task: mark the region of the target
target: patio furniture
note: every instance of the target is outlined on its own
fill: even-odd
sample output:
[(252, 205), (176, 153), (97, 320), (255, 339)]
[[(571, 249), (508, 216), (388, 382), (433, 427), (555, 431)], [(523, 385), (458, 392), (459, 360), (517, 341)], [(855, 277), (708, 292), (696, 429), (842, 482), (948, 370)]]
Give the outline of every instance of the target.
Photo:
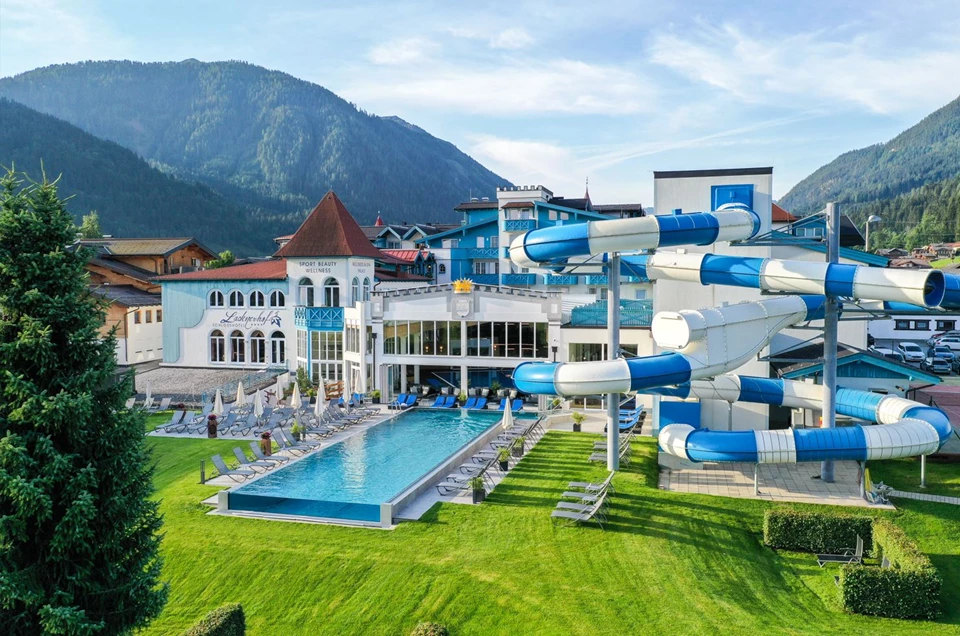
[(387, 404), (387, 408), (391, 410), (398, 409), (404, 404), (408, 396), (409, 395), (405, 393), (401, 393), (391, 402)]
[(606, 499), (608, 495), (605, 492), (598, 500), (590, 504), (566, 504), (563, 502), (558, 503), (557, 508), (552, 511), (551, 516), (552, 521), (561, 525), (571, 525), (593, 520), (603, 529), (603, 525), (606, 521), (605, 508)]
[(241, 468), (250, 468), (254, 470), (263, 469), (263, 470), (257, 472), (264, 472), (274, 467), (275, 463), (259, 460), (249, 460), (241, 448), (235, 447), (233, 451), (239, 463)]
[(828, 563), (850, 564), (857, 563), (862, 563), (863, 552), (864, 548), (864, 540), (857, 534), (856, 550), (845, 550), (843, 554), (816, 554), (818, 564), (821, 568)]
[(240, 482), (253, 476), (257, 473), (250, 469), (239, 468), (235, 469), (228, 468), (221, 456), (218, 454), (212, 456), (212, 461), (221, 476), (228, 476), (235, 481)]
[(502, 398), (497, 409), (497, 410), (502, 411), (506, 410), (507, 404), (509, 403), (509, 399), (507, 398)]
[(156, 430), (160, 431), (165, 432), (167, 428), (171, 428), (178, 425), (185, 415), (185, 411), (180, 410), (174, 411), (171, 417), (171, 420), (165, 424), (158, 426)]
[(218, 422), (218, 434), (225, 434), (236, 425), (236, 421), (239, 416), (235, 413), (231, 412), (225, 417), (220, 418)]
[(522, 410), (523, 406), (523, 400), (518, 398), (519, 399), (513, 399), (512, 403), (512, 407), (511, 407), (513, 411), (518, 411)]
[(418, 401), (418, 398), (416, 394), (409, 394), (406, 399), (405, 403), (400, 406), (400, 410), (403, 410), (411, 408), (417, 405)]
[(283, 463), (289, 461), (289, 457), (281, 455), (272, 455), (268, 456), (264, 454), (258, 442), (252, 440), (249, 444), (256, 459), (262, 461), (266, 461), (273, 462), (277, 464)]
[(173, 398), (168, 397), (164, 397), (157, 405), (152, 406), (149, 410), (152, 412), (157, 412), (169, 410), (169, 406)]
[(466, 409), (471, 409), (475, 408), (476, 403), (478, 399), (477, 397), (468, 397), (468, 398), (461, 408)]
[(470, 410), (482, 410), (486, 409), (488, 401), (486, 397), (478, 397), (473, 407), (467, 407), (472, 409)]
[(321, 447), (320, 442), (304, 441), (295, 441), (288, 437), (285, 431), (278, 429), (276, 434), (273, 438), (283, 450), (289, 450), (297, 454), (304, 454), (310, 451), (315, 450)]
[(568, 482), (568, 488), (578, 488), (588, 493), (595, 494), (607, 490), (611, 492), (615, 492), (612, 481), (616, 471), (611, 471), (606, 479), (602, 482), (597, 483), (589, 482)]

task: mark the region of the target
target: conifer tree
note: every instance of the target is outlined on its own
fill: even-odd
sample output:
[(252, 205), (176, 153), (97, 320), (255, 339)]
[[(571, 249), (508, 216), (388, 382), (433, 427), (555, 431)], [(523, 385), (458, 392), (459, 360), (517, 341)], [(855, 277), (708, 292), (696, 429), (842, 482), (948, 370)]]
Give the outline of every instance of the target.
[(131, 389), (131, 377), (115, 375), (114, 337), (100, 335), (104, 307), (90, 294), (84, 266), (86, 255), (64, 249), (75, 240), (76, 227), (57, 194), (56, 183), (26, 183), (11, 172), (0, 180), (0, 634), (119, 634), (144, 625), (159, 613), (167, 597), (167, 587), (160, 583), (159, 532), (162, 522), (156, 501), (152, 500), (151, 467), (142, 415), (123, 408)]

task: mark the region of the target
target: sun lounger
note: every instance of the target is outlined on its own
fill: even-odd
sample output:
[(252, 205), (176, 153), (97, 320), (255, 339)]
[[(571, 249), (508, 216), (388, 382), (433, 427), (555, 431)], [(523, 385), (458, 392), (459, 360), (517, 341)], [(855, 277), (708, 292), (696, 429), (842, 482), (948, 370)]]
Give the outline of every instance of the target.
[(478, 399), (477, 397), (469, 397), (466, 401), (462, 406), (463, 409), (470, 409), (474, 408)]
[(393, 401), (387, 404), (387, 408), (391, 410), (399, 409), (402, 404), (404, 404), (408, 396), (409, 395), (405, 393), (399, 395)]
[(241, 468), (250, 468), (255, 470), (262, 469), (258, 472), (262, 472), (271, 469), (276, 465), (272, 462), (268, 462), (260, 460), (254, 460), (252, 461), (248, 459), (241, 448), (235, 447), (233, 451), (239, 463)]
[(502, 398), (497, 409), (498, 411), (502, 411), (506, 410), (506, 407), (509, 402), (509, 398)]
[(415, 394), (409, 394), (404, 404), (401, 405), (400, 409), (405, 410), (413, 407), (417, 405), (418, 401), (418, 396)]
[(218, 434), (225, 434), (231, 430), (236, 424), (238, 418), (237, 414), (232, 412), (223, 417), (218, 420)]
[(258, 460), (271, 462), (275, 464), (285, 463), (291, 458), (281, 455), (272, 455), (268, 456), (264, 454), (258, 442), (252, 440), (249, 444), (254, 456)]
[(473, 410), (482, 410), (486, 409), (488, 401), (486, 397), (478, 397), (473, 407), (467, 407)]
[(166, 427), (166, 432), (176, 432), (178, 433), (186, 431), (186, 429), (192, 425), (196, 417), (196, 411), (185, 411), (177, 425), (169, 425)]
[(240, 482), (253, 476), (257, 473), (250, 469), (241, 468), (233, 469), (228, 468), (220, 455), (213, 455), (212, 460), (220, 475), (228, 476), (235, 481)]
[(590, 482), (568, 482), (568, 488), (577, 488), (589, 493), (597, 493), (608, 489), (613, 493), (614, 489), (612, 481), (616, 471), (612, 471), (603, 482), (596, 483)]
[(446, 396), (438, 395), (435, 399), (433, 403), (428, 408), (439, 408), (443, 407), (443, 406), (446, 401)]
[(608, 494), (604, 493), (598, 500), (591, 504), (579, 506), (575, 504), (562, 505), (564, 502), (559, 503), (557, 508), (552, 511), (551, 518), (555, 523), (560, 523), (564, 525), (569, 525), (594, 520), (603, 530), (603, 524), (606, 521), (604, 505)]
[(511, 407), (513, 411), (518, 411), (522, 410), (523, 406), (523, 400), (518, 398), (519, 399), (514, 399), (512, 402), (512, 407)]
[(145, 410), (147, 410), (154, 413), (168, 410), (171, 402), (171, 397), (163, 397), (159, 403), (152, 403), (150, 407)]
[(321, 447), (321, 443), (308, 440), (302, 441), (296, 441), (289, 437), (287, 433), (281, 429), (278, 429), (277, 433), (274, 438), (279, 444), (281, 439), (285, 442), (287, 446), (295, 449), (304, 448), (311, 450), (317, 449)]
[(180, 410), (178, 411), (174, 411), (169, 422), (157, 427), (157, 430), (165, 432), (168, 428), (172, 428), (179, 425), (185, 414), (185, 411)]
[(822, 568), (825, 564), (829, 563), (850, 564), (862, 562), (864, 547), (864, 541), (858, 534), (855, 550), (845, 550), (843, 554), (816, 554), (818, 565)]

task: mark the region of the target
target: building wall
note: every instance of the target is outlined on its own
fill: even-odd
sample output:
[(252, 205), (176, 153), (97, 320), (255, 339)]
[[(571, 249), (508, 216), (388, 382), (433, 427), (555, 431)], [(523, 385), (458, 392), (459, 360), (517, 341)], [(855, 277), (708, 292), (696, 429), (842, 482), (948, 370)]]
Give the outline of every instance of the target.
[[(163, 319), (158, 321), (160, 306), (130, 307), (126, 315), (126, 356), (127, 364), (136, 364), (163, 359)], [(140, 317), (140, 322), (136, 324), (134, 317), (138, 313)]]
[(159, 284), (149, 281), (145, 281), (117, 273), (112, 270), (89, 263), (86, 267), (90, 277), (90, 281), (91, 285), (129, 285), (141, 290), (159, 294), (160, 290)]

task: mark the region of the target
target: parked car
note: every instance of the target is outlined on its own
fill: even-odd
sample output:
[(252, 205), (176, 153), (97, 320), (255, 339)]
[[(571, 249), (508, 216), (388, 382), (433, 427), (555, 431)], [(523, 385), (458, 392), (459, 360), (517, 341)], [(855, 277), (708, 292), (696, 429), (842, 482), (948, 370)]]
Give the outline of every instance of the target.
[(960, 351), (960, 336), (944, 336), (935, 341), (934, 346), (941, 345), (949, 347), (952, 351)]
[(960, 331), (952, 330), (950, 331), (941, 332), (935, 334), (928, 339), (927, 343), (931, 345), (935, 344), (936, 342), (945, 337), (960, 337)]
[(932, 347), (928, 353), (930, 356), (942, 358), (952, 363), (956, 356), (953, 350), (947, 345), (937, 344)]
[(923, 361), (925, 357), (922, 349), (918, 344), (911, 342), (901, 342), (896, 345), (896, 351), (902, 354), (906, 361), (912, 363), (919, 363)]
[(952, 369), (951, 363), (943, 358), (929, 356), (924, 359), (920, 367), (938, 374), (950, 374)]
[(905, 357), (901, 353), (885, 348), (871, 347), (870, 351), (875, 354), (885, 358), (902, 364), (906, 362)]

